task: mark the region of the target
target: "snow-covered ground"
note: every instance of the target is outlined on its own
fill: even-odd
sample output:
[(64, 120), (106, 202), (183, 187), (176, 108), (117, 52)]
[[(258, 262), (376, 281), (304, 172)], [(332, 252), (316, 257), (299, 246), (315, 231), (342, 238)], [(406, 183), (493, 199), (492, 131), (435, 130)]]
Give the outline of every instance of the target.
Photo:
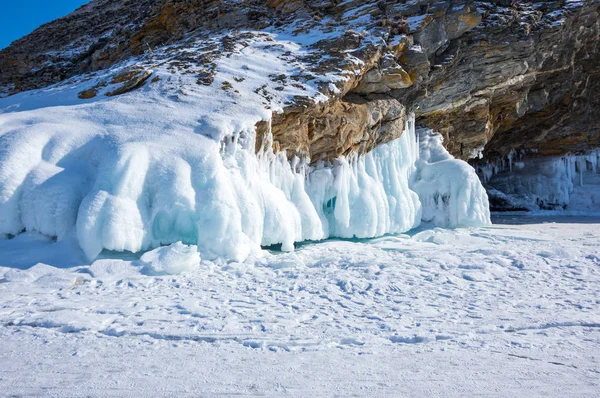
[(177, 245), (137, 257), (114, 259), (118, 254), (106, 253), (89, 266), (73, 241), (54, 242), (26, 233), (0, 244), (0, 352), (0, 396), (304, 396), (600, 396), (600, 218), (497, 218), (494, 226), (451, 230), (424, 227), (411, 233), (368, 240), (335, 240), (304, 244), (291, 253), (274, 252), (239, 263), (215, 263), (197, 259), (189, 246)]

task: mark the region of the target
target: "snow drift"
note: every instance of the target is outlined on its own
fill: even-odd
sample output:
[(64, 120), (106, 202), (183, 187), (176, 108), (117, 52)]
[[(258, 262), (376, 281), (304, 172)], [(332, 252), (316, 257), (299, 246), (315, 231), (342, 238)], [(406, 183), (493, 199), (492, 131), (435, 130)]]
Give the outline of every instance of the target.
[(140, 263), (145, 267), (148, 272), (159, 275), (175, 275), (190, 272), (192, 272), (200, 266), (200, 256), (195, 245), (185, 245), (180, 242), (177, 242), (171, 245), (158, 248), (143, 254), (140, 259)]

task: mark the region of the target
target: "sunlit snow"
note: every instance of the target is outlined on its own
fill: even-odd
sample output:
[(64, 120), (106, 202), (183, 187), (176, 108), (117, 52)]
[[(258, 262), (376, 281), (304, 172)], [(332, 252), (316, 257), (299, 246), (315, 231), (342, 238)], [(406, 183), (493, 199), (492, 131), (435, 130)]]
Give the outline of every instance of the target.
[[(413, 232), (369, 240), (336, 240), (306, 244), (289, 253), (273, 252), (241, 262), (201, 261), (184, 245), (162, 248), (138, 258), (112, 253), (87, 266), (84, 258), (77, 261), (72, 248), (25, 233), (11, 241), (0, 241), (0, 298), (0, 390), (20, 395), (115, 396), (329, 396), (332, 390), (343, 396), (436, 396), (451, 397), (484, 395), (539, 396), (595, 396), (598, 390), (600, 327), (600, 220), (596, 218), (534, 218), (521, 216), (497, 221), (522, 224), (457, 229), (423, 228)], [(46, 264), (32, 265), (43, 258)]]

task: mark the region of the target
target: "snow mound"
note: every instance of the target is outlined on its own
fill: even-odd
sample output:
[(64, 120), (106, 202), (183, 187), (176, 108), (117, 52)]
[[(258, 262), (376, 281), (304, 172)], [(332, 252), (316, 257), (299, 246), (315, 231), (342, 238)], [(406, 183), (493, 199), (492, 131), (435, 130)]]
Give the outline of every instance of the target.
[(185, 245), (180, 242), (177, 242), (168, 246), (157, 248), (142, 255), (140, 261), (155, 274), (180, 274), (194, 271), (200, 266), (200, 255), (195, 245)]

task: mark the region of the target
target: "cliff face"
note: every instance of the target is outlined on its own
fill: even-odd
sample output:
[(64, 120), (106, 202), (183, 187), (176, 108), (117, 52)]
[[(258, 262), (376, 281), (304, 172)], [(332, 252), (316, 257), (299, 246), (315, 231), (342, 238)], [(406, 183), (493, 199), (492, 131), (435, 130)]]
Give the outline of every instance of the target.
[[(305, 44), (301, 51), (283, 55), (302, 66), (291, 76), (271, 76), (284, 87), (312, 83), (327, 100), (317, 101), (301, 94), (283, 104), (270, 121), (257, 124), (257, 149), (263, 145), (267, 133), (273, 133), (273, 146), (294, 155), (309, 156), (313, 163), (356, 152), (361, 153), (400, 136), (408, 112), (416, 112), (418, 124), (442, 132), (448, 150), (457, 157), (495, 159), (520, 149), (535, 151), (538, 155), (559, 155), (600, 147), (600, 100), (596, 93), (600, 88), (600, 2), (596, 0), (528, 2), (520, 1), (416, 0), (402, 1), (248, 0), (240, 2), (221, 0), (95, 0), (66, 17), (45, 25), (0, 52), (0, 91), (4, 96), (49, 85), (111, 67), (136, 57), (136, 65), (127, 73), (114, 76), (112, 82), (124, 82), (124, 88), (111, 94), (125, 93), (147, 83), (152, 65), (170, 63), (174, 74), (196, 74), (199, 84), (211, 85), (219, 71), (217, 64), (262, 30), (284, 33)], [(192, 40), (206, 43), (200, 55), (176, 49)], [(95, 97), (98, 87), (79, 94), (82, 101)], [(171, 46), (163, 57), (155, 53), (166, 46)], [(256, 87), (267, 100), (273, 95)], [(214, 90), (230, 89), (222, 85)]]
[(434, 59), (437, 66), (431, 71), (418, 92), (413, 94), (421, 122), (445, 134), (449, 147), (454, 154), (467, 159), (482, 148), (486, 158), (505, 156), (513, 149), (536, 150), (539, 155), (561, 155), (567, 152), (585, 151), (600, 144), (600, 128), (597, 122), (600, 112), (600, 100), (596, 94), (600, 83), (597, 77), (600, 72), (600, 33), (599, 2), (546, 2), (527, 5), (522, 3), (508, 8), (479, 4), (483, 17), (482, 23), (453, 42)]

